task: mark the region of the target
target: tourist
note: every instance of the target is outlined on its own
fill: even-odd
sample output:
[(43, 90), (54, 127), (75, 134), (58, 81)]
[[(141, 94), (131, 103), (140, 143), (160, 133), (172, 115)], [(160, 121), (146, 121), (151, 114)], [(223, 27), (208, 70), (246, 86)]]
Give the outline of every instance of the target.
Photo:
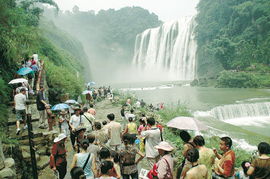
[(129, 120), (129, 123), (127, 124), (125, 129), (123, 133), (124, 134), (129, 133), (127, 134), (132, 134), (136, 136), (137, 132), (137, 124), (134, 122), (132, 117), (131, 117), (127, 120)]
[(177, 173), (177, 178), (180, 178), (181, 175), (181, 178), (184, 178), (186, 174), (186, 173), (192, 166), (190, 162), (186, 159), (188, 150), (192, 149), (196, 146), (195, 145), (193, 142), (192, 138), (188, 132), (184, 130), (183, 129), (180, 133), (180, 137), (184, 143), (183, 147), (182, 154), (184, 158), (184, 160), (182, 162), (181, 166), (178, 168)]
[[(102, 162), (107, 161), (113, 162), (113, 159), (111, 156), (111, 153), (108, 148), (102, 148), (100, 151), (100, 159), (101, 165), (99, 166), (100, 170), (99, 170), (100, 172), (98, 176), (102, 175), (103, 174), (101, 170), (102, 164)], [(111, 173), (110, 171), (110, 176), (112, 176), (116, 178), (120, 178), (121, 176), (121, 175), (119, 172), (118, 174), (115, 168), (114, 163), (113, 163), (113, 167)]]
[(89, 142), (89, 146), (87, 150), (87, 152), (89, 152), (93, 154), (94, 156), (98, 156), (97, 155), (100, 150), (99, 146), (98, 146), (94, 144), (96, 137), (95, 139), (95, 135), (91, 134), (89, 134), (88, 133), (87, 138)]
[(92, 131), (91, 135), (92, 133), (95, 137), (95, 143), (96, 143), (101, 146), (104, 146), (108, 141), (108, 134), (103, 128), (102, 130), (101, 124), (100, 122), (96, 122), (94, 123), (95, 129), (96, 130)]
[(42, 86), (40, 86), (40, 88), (37, 94), (36, 102), (38, 111), (39, 111), (39, 117), (40, 115), (39, 122), (39, 128), (45, 129), (46, 127), (47, 129), (46, 119), (45, 121), (46, 117), (46, 113), (45, 110), (48, 105), (45, 101), (44, 87)]
[(112, 150), (110, 153), (111, 153), (111, 157), (113, 158), (114, 167), (117, 174), (117, 178), (121, 179), (119, 178), (121, 178), (121, 174), (120, 161), (120, 157), (118, 152)]
[(270, 177), (270, 156), (269, 158), (270, 150), (270, 146), (269, 144), (265, 142), (261, 142), (258, 146), (259, 157), (252, 161), (251, 165), (248, 170), (247, 173), (249, 175), (253, 175), (255, 179), (269, 179)]
[(112, 174), (114, 171), (114, 165), (112, 161), (103, 161), (101, 164), (100, 169), (101, 167), (101, 177), (100, 175), (99, 179), (116, 179), (116, 178), (112, 176)]
[[(137, 164), (144, 158), (144, 154), (139, 151), (134, 145), (134, 144), (136, 137), (133, 135), (128, 134), (124, 134), (123, 137), (123, 139), (125, 147), (120, 152), (120, 161), (122, 168), (121, 170), (122, 176), (123, 179), (129, 179), (130, 176), (133, 179), (137, 179), (138, 177), (138, 171)], [(137, 155), (141, 156), (136, 160), (136, 155)]]
[(78, 128), (77, 128), (75, 133), (76, 137), (76, 145), (75, 145), (77, 150), (75, 150), (79, 153), (80, 152), (80, 148), (82, 144), (81, 142), (86, 138), (84, 134), (85, 134), (86, 128), (80, 127)]
[(135, 116), (134, 111), (135, 110), (131, 109), (129, 114), (128, 111), (125, 115), (126, 120), (129, 120), (129, 118), (132, 118), (134, 122), (136, 119), (136, 114)]
[(81, 167), (84, 171), (84, 173), (86, 177), (86, 179), (94, 179), (95, 177), (96, 165), (95, 160), (95, 156), (92, 154), (88, 152), (87, 151), (88, 146), (89, 148), (89, 143), (87, 139), (85, 139), (81, 141), (81, 147), (80, 145), (81, 150), (80, 153), (75, 154), (72, 161), (71, 168), (77, 167)]
[(48, 122), (49, 130), (50, 131), (54, 130), (53, 129), (53, 125), (55, 121), (55, 116), (52, 112), (49, 105), (47, 105), (46, 108), (46, 113)]
[(202, 164), (206, 166), (208, 170), (208, 179), (211, 179), (212, 177), (212, 169), (214, 165), (215, 159), (215, 155), (212, 149), (210, 149), (204, 146), (205, 145), (205, 141), (203, 137), (200, 135), (196, 136), (195, 136), (193, 140), (194, 143), (199, 152), (199, 155), (198, 164)]
[(125, 118), (125, 105), (122, 105), (120, 112), (120, 114), (123, 121)]
[(171, 156), (171, 152), (175, 149), (167, 142), (163, 141), (156, 146), (155, 147), (158, 151), (160, 156), (161, 156), (160, 160), (156, 163), (157, 171), (157, 177), (160, 179), (172, 179), (173, 177), (173, 168), (174, 164), (172, 154)]
[(66, 136), (64, 133), (60, 133), (59, 136), (54, 139), (54, 143), (52, 147), (51, 153), (50, 162), (52, 165), (52, 170), (56, 171), (57, 170), (59, 174), (59, 179), (64, 179), (67, 171), (67, 167), (66, 152), (67, 152), (65, 148), (65, 144)]
[(93, 115), (87, 112), (88, 110), (88, 108), (86, 107), (84, 107), (82, 112), (81, 113), (81, 118), (83, 126), (84, 127), (86, 128), (86, 133), (89, 134), (93, 129), (93, 123), (95, 119)]
[(78, 108), (73, 109), (75, 110), (75, 114), (71, 116), (70, 122), (69, 122), (71, 130), (70, 137), (73, 149), (75, 150), (76, 133), (77, 127), (78, 129), (81, 123), (80, 109)]
[(70, 132), (69, 127), (69, 123), (67, 115), (67, 111), (63, 109), (62, 111), (61, 109), (59, 120), (59, 124), (60, 132), (64, 133), (66, 136), (69, 136)]
[(213, 149), (214, 152), (219, 161), (216, 168), (215, 169), (215, 173), (212, 174), (213, 179), (218, 178), (226, 178), (231, 179), (229, 178), (234, 178), (234, 172), (235, 158), (235, 154), (233, 150), (231, 149), (232, 143), (232, 142), (231, 138), (227, 137), (222, 137), (220, 140), (220, 142), (219, 146), (221, 151), (223, 151), (223, 155), (218, 154), (216, 149)]
[(252, 177), (248, 176), (247, 172), (251, 165), (251, 163), (247, 161), (243, 161), (241, 164), (242, 169), (236, 172), (235, 177), (238, 179), (252, 179), (255, 177)]
[(154, 147), (160, 143), (161, 141), (161, 134), (159, 128), (158, 129), (155, 125), (155, 119), (151, 117), (147, 119), (147, 124), (150, 130), (142, 131), (141, 136), (145, 138), (145, 148), (147, 160), (150, 167), (151, 169), (155, 163), (157, 162), (157, 158), (159, 154), (158, 152)]
[(94, 117), (96, 114), (96, 110), (94, 109), (94, 105), (92, 104), (88, 105), (91, 107), (88, 109), (88, 113), (92, 114)]
[(14, 98), (15, 107), (16, 115), (16, 134), (19, 135), (20, 131), (20, 122), (21, 120), (24, 124), (24, 129), (26, 129), (27, 128), (26, 121), (26, 90), (27, 89), (23, 88), (20, 91), (20, 93), (15, 95)]
[(184, 179), (207, 179), (208, 177), (208, 170), (205, 165), (201, 164), (198, 163), (199, 155), (199, 151), (195, 148), (188, 150), (187, 155), (187, 159), (192, 165), (192, 167), (187, 171), (186, 176)]
[(110, 144), (109, 142), (110, 147), (115, 148), (113, 149), (118, 150), (119, 145), (120, 147), (121, 141), (121, 124), (117, 122), (113, 121), (115, 120), (115, 116), (112, 112), (111, 114), (108, 114), (107, 117), (110, 121), (110, 122), (107, 126), (108, 130), (108, 134), (110, 139)]

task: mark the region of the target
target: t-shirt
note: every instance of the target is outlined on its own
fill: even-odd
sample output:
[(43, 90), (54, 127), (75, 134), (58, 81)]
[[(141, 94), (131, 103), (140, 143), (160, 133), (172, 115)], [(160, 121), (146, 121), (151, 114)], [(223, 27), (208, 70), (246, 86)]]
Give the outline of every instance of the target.
[(128, 132), (130, 134), (137, 134), (137, 127), (136, 123), (132, 122), (127, 124)]
[(81, 120), (80, 116), (81, 115), (77, 116), (75, 115), (76, 114), (72, 115), (70, 120), (70, 124), (76, 129), (80, 126)]
[(110, 132), (110, 145), (120, 145), (121, 143), (121, 124), (117, 122), (113, 121), (112, 121), (107, 125)]
[(45, 105), (40, 101), (43, 100), (45, 101), (45, 99), (43, 91), (39, 91), (37, 95), (36, 102), (38, 111), (39, 110), (40, 111), (45, 110)]
[(83, 125), (83, 127), (85, 127), (87, 131), (92, 131), (92, 126), (90, 122), (88, 121), (91, 121), (93, 125), (93, 122), (95, 119), (90, 113), (86, 112), (81, 116), (81, 121)]
[(252, 162), (251, 166), (254, 167), (255, 171), (254, 171), (253, 175), (255, 178), (256, 179), (269, 179), (270, 177), (270, 158), (266, 159), (262, 158), (258, 158), (256, 159)]
[(16, 94), (14, 98), (15, 104), (15, 109), (18, 110), (25, 110), (26, 108), (25, 104), (26, 106), (26, 96), (24, 94), (20, 93), (18, 94)]
[(141, 135), (144, 137), (145, 137), (146, 141), (145, 145), (146, 157), (149, 158), (156, 158), (159, 154), (158, 152), (154, 147), (160, 143), (161, 141), (160, 135), (160, 131), (159, 128), (152, 128), (146, 131), (142, 131)]

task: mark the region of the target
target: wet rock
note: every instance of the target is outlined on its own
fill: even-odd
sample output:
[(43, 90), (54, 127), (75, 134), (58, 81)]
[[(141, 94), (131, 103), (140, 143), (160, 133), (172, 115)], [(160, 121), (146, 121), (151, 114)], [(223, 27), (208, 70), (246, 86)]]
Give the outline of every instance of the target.
[(4, 169), (0, 171), (0, 179), (15, 179), (16, 178), (16, 174), (12, 169), (8, 168), (4, 168)]
[(13, 158), (8, 158), (3, 162), (5, 163), (5, 167), (8, 168), (13, 168), (15, 166), (15, 162)]

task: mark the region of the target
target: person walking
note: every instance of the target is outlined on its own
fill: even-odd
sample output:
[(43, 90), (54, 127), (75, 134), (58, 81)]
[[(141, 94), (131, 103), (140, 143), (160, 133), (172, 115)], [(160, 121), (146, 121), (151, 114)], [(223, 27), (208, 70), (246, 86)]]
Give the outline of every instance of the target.
[(59, 136), (54, 139), (54, 143), (51, 150), (51, 155), (50, 159), (51, 167), (53, 171), (58, 171), (59, 175), (59, 179), (64, 179), (67, 171), (67, 167), (66, 152), (67, 152), (65, 148), (65, 141), (67, 137), (64, 133), (60, 133)]
[(87, 151), (88, 146), (89, 148), (89, 143), (87, 139), (83, 139), (85, 140), (81, 141), (81, 149), (80, 153), (75, 154), (72, 161), (71, 168), (78, 167), (79, 167), (83, 168), (86, 179), (94, 179), (96, 174), (96, 169), (95, 156), (92, 154), (88, 152)]
[(79, 127), (81, 125), (81, 121), (80, 108), (75, 108), (74, 111), (75, 109), (75, 114), (72, 115), (69, 122), (71, 130), (70, 135), (70, 137), (73, 149), (76, 150), (75, 146), (76, 136), (76, 131)]
[[(123, 139), (125, 147), (120, 152), (120, 158), (121, 170), (122, 178), (125, 179), (129, 179), (130, 177), (133, 179), (138, 179), (138, 169), (137, 164), (144, 158), (144, 154), (139, 151), (134, 145), (135, 139), (137, 138), (133, 135), (129, 134), (124, 134), (123, 137)], [(136, 155), (137, 155), (141, 156), (136, 160)]]
[(113, 121), (115, 120), (115, 115), (112, 113), (111, 113), (107, 115), (107, 117), (110, 121), (111, 122), (107, 125), (108, 133), (110, 138), (110, 142), (109, 145), (116, 150), (118, 150), (119, 145), (120, 147), (121, 141), (121, 124), (117, 122)]
[(20, 93), (15, 95), (14, 99), (16, 115), (16, 135), (19, 135), (20, 131), (20, 122), (21, 120), (24, 124), (24, 129), (28, 128), (27, 127), (26, 122), (26, 90), (25, 88), (21, 88), (20, 91)]
[(46, 127), (47, 129), (46, 120), (46, 114), (45, 110), (47, 105), (48, 105), (45, 100), (44, 89), (44, 87), (42, 86), (40, 86), (40, 90), (38, 91), (36, 100), (37, 110), (38, 108), (40, 118), (39, 119), (39, 128), (45, 129)]
[(62, 111), (61, 109), (59, 120), (59, 124), (60, 132), (62, 132), (67, 136), (69, 136), (70, 133), (69, 128), (69, 122), (67, 118), (67, 111), (63, 109)]
[(147, 120), (147, 124), (149, 128), (148, 130), (144, 131), (141, 132), (141, 136), (145, 138), (145, 150), (148, 163), (151, 168), (153, 167), (154, 163), (158, 162), (157, 161), (157, 158), (159, 154), (158, 151), (154, 147), (160, 143), (161, 141), (161, 134), (160, 129), (155, 126), (155, 119), (153, 118), (148, 118)]

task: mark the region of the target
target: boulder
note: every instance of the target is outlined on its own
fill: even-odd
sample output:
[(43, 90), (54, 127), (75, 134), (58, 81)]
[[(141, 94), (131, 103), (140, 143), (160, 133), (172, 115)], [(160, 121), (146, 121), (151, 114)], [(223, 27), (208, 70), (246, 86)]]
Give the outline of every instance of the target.
[(8, 158), (3, 162), (5, 163), (5, 167), (8, 168), (13, 168), (15, 166), (15, 162), (13, 158)]
[(3, 170), (0, 170), (0, 179), (15, 179), (16, 178), (16, 174), (12, 169), (8, 168), (4, 168)]

